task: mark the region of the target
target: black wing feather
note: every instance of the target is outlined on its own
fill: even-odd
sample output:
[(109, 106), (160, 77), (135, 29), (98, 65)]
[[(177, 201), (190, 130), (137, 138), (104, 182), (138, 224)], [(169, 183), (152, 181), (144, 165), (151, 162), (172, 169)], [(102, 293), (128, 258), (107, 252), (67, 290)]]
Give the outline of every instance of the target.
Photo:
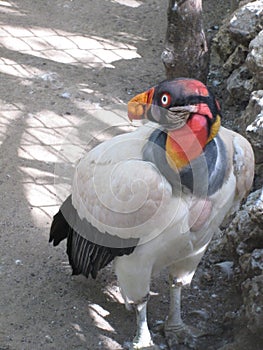
[[(89, 278), (90, 274), (94, 279), (97, 277), (98, 271), (110, 263), (116, 256), (128, 255), (133, 252), (138, 242), (138, 239), (131, 239), (127, 240), (114, 237), (111, 240), (112, 246), (104, 246), (93, 241), (94, 237), (102, 242), (106, 234), (107, 236), (107, 243), (110, 235), (103, 233), (103, 234), (89, 223), (85, 219), (81, 220), (76, 210), (72, 204), (71, 196), (69, 196), (60, 208), (59, 212), (55, 215), (51, 226), (49, 242), (53, 242), (53, 246), (57, 246), (62, 240), (67, 239), (67, 251), (69, 262), (72, 268), (72, 273), (75, 275), (82, 274)], [(92, 240), (87, 240), (86, 236), (91, 237)]]

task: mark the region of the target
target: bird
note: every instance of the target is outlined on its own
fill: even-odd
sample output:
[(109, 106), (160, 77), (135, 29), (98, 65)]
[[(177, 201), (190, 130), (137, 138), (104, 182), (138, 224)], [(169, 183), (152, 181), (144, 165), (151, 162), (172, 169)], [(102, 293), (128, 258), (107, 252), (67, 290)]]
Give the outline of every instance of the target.
[(134, 309), (136, 314), (136, 334), (132, 342), (131, 349), (156, 349), (147, 321), (147, 303), (149, 299), (152, 278), (166, 268), (169, 276), (169, 311), (164, 324), (164, 332), (170, 344), (189, 343), (194, 342), (199, 333), (183, 322), (181, 315), (181, 290), (184, 285), (189, 285), (211, 239), (226, 217), (237, 211), (240, 205), (251, 189), (254, 173), (254, 155), (250, 144), (243, 136), (221, 125), (222, 113), (219, 103), (206, 85), (199, 80), (188, 78), (176, 78), (163, 81), (133, 97), (128, 103), (128, 120), (142, 123), (134, 131), (116, 136), (98, 145), (84, 155), (77, 163), (73, 177), (71, 192), (54, 217), (51, 225), (49, 241), (56, 247), (62, 240), (67, 239), (67, 255), (74, 275), (81, 274), (95, 279), (101, 269), (112, 262), (121, 292), (127, 309)]

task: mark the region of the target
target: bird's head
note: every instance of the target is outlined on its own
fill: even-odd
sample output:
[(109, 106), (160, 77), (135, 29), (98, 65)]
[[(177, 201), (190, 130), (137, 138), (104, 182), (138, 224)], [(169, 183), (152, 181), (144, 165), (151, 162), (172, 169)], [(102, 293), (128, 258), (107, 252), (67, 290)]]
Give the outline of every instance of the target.
[(128, 116), (130, 120), (139, 119), (147, 119), (160, 125), (167, 132), (166, 151), (167, 159), (171, 166), (180, 169), (189, 164), (190, 161), (201, 155), (205, 147), (218, 133), (220, 126), (220, 109), (219, 104), (206, 86), (201, 82), (194, 79), (184, 78), (178, 78), (168, 81), (164, 81), (157, 85), (131, 99), (128, 104)]
[(217, 134), (220, 126), (220, 109), (219, 104), (206, 86), (198, 80), (185, 78), (178, 78), (168, 81), (164, 81), (148, 90), (133, 97), (128, 103), (128, 116), (130, 120), (139, 119), (147, 119), (159, 124), (168, 131), (180, 129), (187, 124), (191, 129), (201, 127), (206, 129), (207, 143)]

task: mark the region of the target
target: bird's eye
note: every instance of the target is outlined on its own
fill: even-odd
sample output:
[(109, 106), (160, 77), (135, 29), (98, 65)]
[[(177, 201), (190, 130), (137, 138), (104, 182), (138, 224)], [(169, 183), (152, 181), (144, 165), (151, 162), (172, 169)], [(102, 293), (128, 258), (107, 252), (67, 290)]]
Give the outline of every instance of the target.
[(171, 101), (171, 99), (170, 94), (166, 93), (164, 93), (161, 97), (161, 106), (164, 107), (168, 107), (170, 105)]

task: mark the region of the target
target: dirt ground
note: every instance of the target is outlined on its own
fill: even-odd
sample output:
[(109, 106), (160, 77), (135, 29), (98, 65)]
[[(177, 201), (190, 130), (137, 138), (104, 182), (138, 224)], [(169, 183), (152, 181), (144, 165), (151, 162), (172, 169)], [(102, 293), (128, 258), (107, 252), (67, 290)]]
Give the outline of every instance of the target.
[[(102, 112), (112, 105), (125, 105), (131, 96), (164, 79), (166, 74), (160, 60), (165, 38), (167, 1), (147, 0), (142, 1), (130, 0), (46, 0), (42, 1), (26, 0), (0, 1), (0, 74), (1, 78), (0, 93), (0, 172), (1, 206), (0, 227), (0, 350), (71, 349), (125, 349), (135, 333), (135, 316), (124, 309), (111, 267), (106, 268), (95, 281), (71, 276), (63, 243), (55, 249), (48, 243), (49, 228), (53, 216), (68, 192), (73, 164), (90, 140), (101, 141), (115, 133), (130, 129), (121, 117), (126, 113), (114, 114)], [(183, 303), (185, 320), (190, 323), (197, 324), (209, 334), (200, 342), (199, 349), (217, 349), (231, 341), (233, 335), (224, 316), (232, 313), (239, 301), (228, 282), (228, 277), (218, 269), (214, 263), (224, 258), (207, 255), (199, 268), (192, 285), (185, 293)], [(168, 306), (168, 288), (166, 273), (153, 281), (152, 289), (154, 293), (149, 304), (149, 321), (156, 342), (162, 349), (166, 349), (165, 340), (156, 327), (165, 317)], [(204, 5), (205, 22), (210, 36), (220, 23), (230, 5), (230, 1), (205, 0)]]

